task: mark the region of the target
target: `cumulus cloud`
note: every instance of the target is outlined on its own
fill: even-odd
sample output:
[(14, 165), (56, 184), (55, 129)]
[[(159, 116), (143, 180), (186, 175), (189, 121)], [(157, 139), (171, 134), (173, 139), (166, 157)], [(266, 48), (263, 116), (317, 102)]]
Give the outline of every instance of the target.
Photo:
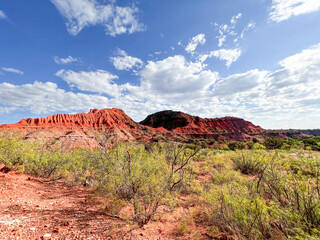
[(206, 41), (205, 34), (201, 33), (202, 34), (199, 34), (193, 37), (185, 48), (185, 50), (189, 53), (194, 53), (194, 52), (196, 49), (198, 45), (202, 45), (205, 44)]
[(64, 111), (82, 110), (87, 109), (100, 107), (101, 108), (110, 106), (108, 98), (101, 96), (70, 92), (60, 89), (55, 83), (49, 82), (40, 82), (36, 81), (32, 84), (16, 85), (5, 83), (0, 83), (0, 101), (2, 105), (10, 106), (11, 110), (28, 110), (36, 114), (57, 112)]
[(186, 61), (185, 57), (180, 55), (175, 55), (177, 56), (169, 57), (160, 61), (149, 61), (147, 65), (141, 70), (141, 87), (145, 90), (155, 91), (156, 92), (166, 94), (175, 93), (180, 93), (187, 94), (191, 92), (206, 91), (216, 80), (218, 76), (218, 73), (208, 70), (204, 70), (205, 65), (199, 62), (190, 62)]
[(0, 19), (6, 19), (7, 17), (5, 13), (1, 10), (0, 11)]
[(25, 73), (22, 71), (14, 68), (2, 67), (2, 70), (8, 72), (14, 73), (17, 74), (22, 75)]
[(223, 79), (216, 84), (213, 91), (213, 94), (217, 96), (221, 96), (237, 94), (238, 93), (252, 90), (252, 89), (257, 87), (266, 80), (265, 79), (265, 78), (268, 72), (266, 71), (260, 71), (256, 69), (255, 70), (251, 70), (245, 73), (237, 74), (235, 74)]
[(54, 57), (53, 58), (55, 63), (58, 64), (68, 64), (73, 62), (77, 62), (80, 60), (77, 58), (75, 58), (71, 56), (69, 56), (65, 58), (60, 58), (56, 56)]
[(241, 55), (242, 51), (239, 49), (218, 49), (220, 50), (213, 51), (208, 54), (202, 55), (199, 58), (201, 62), (205, 61), (208, 58), (215, 57), (221, 60), (226, 61), (226, 66), (229, 67), (230, 67), (232, 63), (238, 60), (238, 59)]
[(145, 28), (143, 24), (139, 23), (137, 14), (138, 15), (139, 9), (133, 6), (129, 7), (120, 7), (113, 4), (104, 5), (99, 3), (95, 0), (51, 0), (58, 10), (67, 20), (66, 24), (68, 31), (71, 35), (76, 35), (85, 27), (99, 25), (103, 25), (105, 29), (107, 35), (115, 36), (119, 34), (123, 34), (127, 33), (130, 34), (136, 32), (143, 31)]
[(121, 96), (121, 92), (127, 87), (124, 85), (118, 85), (113, 82), (114, 79), (118, 79), (118, 76), (112, 74), (106, 71), (100, 70), (88, 72), (83, 71), (77, 72), (70, 70), (64, 70), (62, 69), (55, 74), (59, 77), (65, 81), (72, 87), (77, 87), (80, 91), (85, 91), (108, 94), (108, 95), (113, 97), (117, 97)]
[[(16, 109), (29, 110), (34, 113), (51, 113), (65, 111), (86, 111), (92, 108), (119, 107), (136, 120), (142, 120), (146, 115), (160, 110), (169, 109), (177, 110), (204, 117), (212, 117), (233, 116), (241, 117), (260, 125), (265, 128), (319, 128), (319, 122), (315, 119), (320, 119), (319, 104), (320, 80), (320, 43), (293, 55), (288, 57), (279, 62), (279, 69), (271, 71), (266, 71), (262, 69), (255, 69), (221, 78), (218, 74), (206, 69), (206, 65), (200, 62), (190, 62), (180, 55), (169, 57), (159, 61), (149, 61), (138, 74), (140, 74), (140, 83), (135, 86), (129, 85), (119, 85), (113, 81), (117, 77), (109, 73), (101, 70), (93, 72), (77, 72), (62, 70), (56, 74), (69, 83), (84, 91), (96, 92), (92, 94), (84, 93), (77, 93), (60, 89), (55, 83), (47, 82), (34, 82), (33, 84), (15, 85), (7, 83), (0, 83), (0, 108), (9, 111)], [(101, 90), (108, 95), (114, 93), (111, 97), (100, 95)]]
[(269, 16), (269, 20), (276, 22), (280, 22), (288, 19), (294, 16), (296, 16), (313, 12), (320, 10), (320, 1), (316, 0), (274, 0), (272, 1), (271, 10)]
[(317, 88), (320, 84), (320, 44), (312, 46), (308, 49), (306, 49), (299, 53), (292, 56), (288, 57), (283, 60), (279, 62), (282, 68), (278, 70), (273, 72), (269, 77), (270, 83), (270, 91), (276, 91), (280, 92), (282, 89), (291, 90), (295, 89), (296, 87), (300, 88), (299, 92), (307, 86), (311, 86), (309, 90), (312, 90), (312, 92), (308, 93), (308, 97), (318, 95)]
[(303, 50), (302, 52), (286, 58), (279, 62), (282, 68), (270, 74), (270, 81), (273, 87), (275, 87), (278, 89), (287, 87), (293, 85), (310, 83), (311, 84), (315, 84), (320, 82), (319, 77), (320, 79), (320, 44), (312, 46), (308, 49)]
[(113, 57), (110, 57), (110, 59), (112, 63), (117, 70), (127, 70), (127, 71), (133, 68), (140, 68), (143, 66), (143, 62), (139, 59), (134, 57), (128, 56), (126, 52), (124, 50), (118, 49), (117, 52), (117, 56)]

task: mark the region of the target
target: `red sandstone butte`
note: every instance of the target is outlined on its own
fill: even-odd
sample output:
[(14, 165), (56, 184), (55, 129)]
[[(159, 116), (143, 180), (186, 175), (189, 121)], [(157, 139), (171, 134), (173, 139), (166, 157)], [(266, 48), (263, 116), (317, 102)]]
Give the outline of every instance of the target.
[[(57, 114), (42, 118), (31, 118), (23, 119), (19, 122), (15, 124), (6, 124), (0, 126), (0, 130), (5, 131), (17, 130), (24, 133), (28, 137), (42, 137), (47, 134), (50, 137), (55, 137), (70, 136), (71, 132), (78, 137), (84, 138), (81, 133), (91, 130), (107, 132), (109, 137), (119, 140), (125, 141), (140, 140), (144, 138), (144, 135), (148, 136), (142, 128), (146, 128), (145, 127), (135, 122), (120, 109), (113, 108), (111, 109), (104, 109), (100, 110), (96, 109), (92, 109), (89, 113), (67, 114)], [(150, 131), (148, 131), (148, 132), (150, 136)]]
[(248, 121), (238, 118), (233, 117), (213, 118), (201, 118), (196, 116), (192, 116), (181, 112), (166, 110), (150, 115), (144, 120), (139, 123), (153, 128), (157, 128), (161, 127), (176, 134), (180, 136), (195, 138), (209, 138), (230, 139), (238, 140), (243, 139), (249, 139), (253, 136), (258, 135), (265, 131), (265, 130), (260, 127), (255, 125)]
[(91, 109), (89, 113), (65, 114), (57, 114), (53, 115), (43, 118), (32, 118), (22, 119), (19, 123), (13, 124), (6, 124), (1, 126), (4, 128), (11, 128), (28, 130), (32, 131), (32, 128), (42, 129), (65, 130), (85, 130), (92, 129), (99, 130), (103, 127), (110, 128), (114, 127), (119, 128), (127, 128), (130, 126), (137, 127), (138, 124), (135, 122), (120, 109), (113, 108), (111, 109), (104, 109), (100, 110), (96, 109)]
[(183, 138), (211, 138), (224, 140), (225, 139), (232, 140), (249, 139), (260, 134), (266, 130), (262, 128), (242, 119), (233, 117), (215, 118), (211, 119), (207, 118), (203, 118), (169, 110), (155, 113), (150, 115), (144, 120), (140, 124), (135, 122), (120, 109), (113, 108), (111, 109), (92, 109), (89, 113), (67, 114), (57, 114), (42, 118), (30, 118), (21, 120), (19, 123), (2, 125), (0, 127), (0, 131), (6, 131), (17, 130), (25, 134), (27, 138), (40, 138), (46, 137), (48, 138), (57, 137), (64, 142), (66, 138), (76, 142), (81, 142), (81, 140), (88, 142), (92, 136), (89, 130), (102, 131), (108, 133), (108, 136), (116, 141), (150, 141), (160, 136), (170, 139)]

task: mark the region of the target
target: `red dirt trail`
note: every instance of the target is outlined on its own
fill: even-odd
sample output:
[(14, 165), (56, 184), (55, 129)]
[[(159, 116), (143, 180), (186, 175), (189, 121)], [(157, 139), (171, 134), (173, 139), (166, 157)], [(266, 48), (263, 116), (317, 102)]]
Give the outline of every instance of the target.
[(87, 199), (89, 195), (88, 189), (80, 187), (68, 187), (62, 182), (56, 181), (54, 182), (43, 179), (37, 179), (23, 174), (19, 174), (12, 172), (6, 173), (0, 172), (0, 239), (96, 239), (177, 239), (169, 232), (170, 228), (161, 224), (153, 223), (142, 228), (138, 228), (131, 223), (109, 216), (94, 204), (87, 203)]

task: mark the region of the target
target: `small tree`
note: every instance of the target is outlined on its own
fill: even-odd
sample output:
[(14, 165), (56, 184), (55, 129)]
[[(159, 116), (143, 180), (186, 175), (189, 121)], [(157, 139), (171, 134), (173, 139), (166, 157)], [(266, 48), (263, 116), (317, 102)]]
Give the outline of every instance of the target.
[(279, 149), (281, 148), (283, 144), (283, 140), (278, 137), (266, 137), (263, 142), (263, 145), (268, 149)]
[(234, 151), (235, 150), (240, 149), (240, 150), (245, 148), (245, 145), (241, 142), (230, 142), (229, 144), (228, 142), (228, 147), (229, 149)]
[(154, 216), (159, 206), (164, 198), (173, 192), (180, 190), (187, 180), (186, 175), (192, 159), (198, 150), (188, 149), (180, 145), (166, 146), (162, 147), (157, 144), (147, 149), (141, 144), (128, 144), (119, 144), (110, 150), (103, 148), (100, 150), (92, 153), (92, 157), (97, 166), (96, 172), (96, 176), (100, 183), (100, 189), (104, 190), (116, 202), (119, 200), (132, 203), (134, 211), (132, 218), (141, 226), (149, 222)]

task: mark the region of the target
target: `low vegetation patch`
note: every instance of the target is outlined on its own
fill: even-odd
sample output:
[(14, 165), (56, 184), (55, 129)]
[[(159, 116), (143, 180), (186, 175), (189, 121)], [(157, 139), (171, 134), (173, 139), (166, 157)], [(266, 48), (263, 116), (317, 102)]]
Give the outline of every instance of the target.
[[(96, 194), (106, 199), (104, 209), (109, 214), (136, 223), (141, 226), (161, 218), (159, 209), (167, 209), (166, 211), (183, 208), (183, 213), (176, 222), (175, 234), (182, 238), (201, 239), (205, 236), (214, 239), (222, 234), (238, 239), (317, 239), (320, 235), (320, 167), (319, 138), (300, 140), (283, 140), (273, 137), (260, 142), (256, 139), (249, 142), (223, 142), (220, 148), (215, 147), (216, 142), (200, 140), (213, 148), (206, 148), (206, 144), (200, 144), (180, 141), (173, 143), (158, 141), (151, 143), (121, 143), (108, 148), (102, 143), (98, 149), (68, 149), (46, 142), (26, 140), (16, 135), (8, 135), (0, 139), (0, 164), (4, 164), (8, 169), (54, 180), (63, 179), (68, 185), (82, 185), (90, 187)], [(201, 233), (191, 230), (202, 228)]]

